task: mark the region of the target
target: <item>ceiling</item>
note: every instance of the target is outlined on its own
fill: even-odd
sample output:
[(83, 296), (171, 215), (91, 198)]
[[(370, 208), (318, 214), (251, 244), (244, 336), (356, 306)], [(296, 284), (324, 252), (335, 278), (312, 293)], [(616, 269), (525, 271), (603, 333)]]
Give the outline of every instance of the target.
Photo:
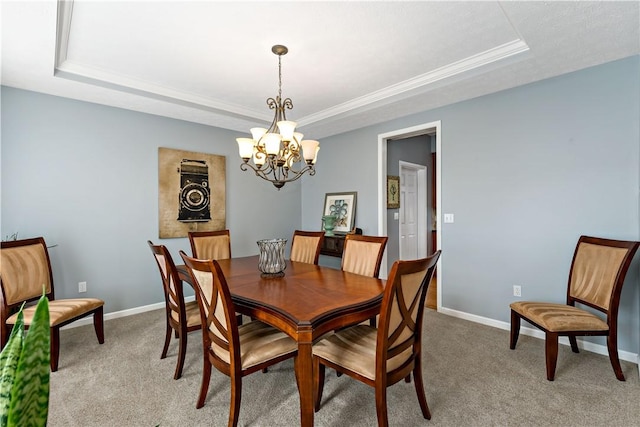
[(271, 52), (272, 45), (283, 44), (290, 50), (282, 59), (282, 95), (292, 99), (294, 108), (288, 112), (288, 120), (295, 120), (307, 138), (317, 139), (544, 79), (640, 53), (640, 2), (546, 2), (316, 1), (299, 2), (193, 1), (2, 1), (0, 8), (2, 28), (2, 85), (50, 94), (235, 130), (242, 136), (252, 126), (268, 124), (274, 117), (265, 100), (278, 94), (278, 57)]

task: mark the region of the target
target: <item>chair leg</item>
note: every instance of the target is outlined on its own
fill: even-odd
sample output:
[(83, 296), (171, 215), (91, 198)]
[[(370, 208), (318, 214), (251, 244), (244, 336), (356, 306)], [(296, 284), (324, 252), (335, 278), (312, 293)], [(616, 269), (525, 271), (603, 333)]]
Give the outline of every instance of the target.
[(202, 408), (204, 405), (209, 386), (212, 366), (209, 360), (206, 351), (204, 355), (204, 360), (201, 385), (200, 392), (196, 406), (197, 409)]
[(607, 344), (609, 355), (610, 361), (617, 379), (620, 381), (625, 381), (625, 379), (620, 363), (618, 355), (617, 344), (617, 337), (615, 332), (614, 332), (607, 336)]
[(231, 397), (229, 418), (228, 427), (236, 427), (238, 423), (239, 414), (240, 410), (241, 399), (242, 383), (242, 378), (240, 374), (236, 374), (232, 372), (231, 375)]
[(569, 335), (568, 337), (569, 339), (571, 348), (574, 353), (579, 353), (579, 349), (577, 344), (577, 340), (575, 335)]
[(174, 375), (174, 379), (178, 380), (181, 376), (184, 364), (187, 345), (187, 341), (188, 335), (186, 330), (182, 330), (179, 334), (179, 348), (178, 359)]
[(375, 392), (376, 408), (378, 424), (378, 427), (388, 427), (387, 401), (386, 400), (386, 384), (380, 384), (380, 379), (378, 379), (375, 386)]
[(325, 366), (320, 363), (318, 357), (314, 357), (313, 363), (314, 383), (314, 411), (317, 412), (319, 411), (322, 397), (325, 378)]
[(427, 402), (424, 387), (422, 376), (422, 371), (420, 358), (419, 357), (415, 359), (415, 364), (413, 373), (416, 392), (419, 401), (423, 416), (425, 419), (430, 420), (431, 418), (431, 414)]
[(405, 383), (410, 383), (411, 381), (411, 374), (408, 374), (405, 378)]
[(50, 336), (51, 336), (50, 350), (51, 352), (50, 357), (50, 361), (51, 371), (55, 373), (58, 369), (59, 353), (59, 346), (60, 336), (58, 327), (52, 327)]
[(518, 340), (520, 328), (521, 321), (520, 317), (515, 311), (511, 310), (511, 319), (510, 342), (510, 349), (515, 349)]
[(547, 332), (545, 340), (545, 350), (546, 362), (547, 378), (550, 382), (554, 380), (558, 353), (558, 334), (556, 333)]
[(167, 318), (166, 329), (165, 340), (164, 345), (160, 359), (164, 359), (166, 357), (170, 341), (171, 341), (172, 329)]
[(93, 315), (93, 319), (94, 327), (99, 344), (104, 344), (104, 324), (103, 307), (101, 306), (95, 311)]

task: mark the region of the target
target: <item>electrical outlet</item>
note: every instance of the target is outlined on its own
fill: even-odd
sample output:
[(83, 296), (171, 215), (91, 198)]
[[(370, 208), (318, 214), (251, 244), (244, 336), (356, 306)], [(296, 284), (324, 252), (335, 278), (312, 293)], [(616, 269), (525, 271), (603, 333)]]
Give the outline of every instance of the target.
[(79, 293), (83, 293), (87, 292), (87, 282), (85, 281), (78, 283), (78, 291)]
[(520, 297), (521, 297), (521, 286), (519, 285), (514, 285), (513, 288), (513, 296)]

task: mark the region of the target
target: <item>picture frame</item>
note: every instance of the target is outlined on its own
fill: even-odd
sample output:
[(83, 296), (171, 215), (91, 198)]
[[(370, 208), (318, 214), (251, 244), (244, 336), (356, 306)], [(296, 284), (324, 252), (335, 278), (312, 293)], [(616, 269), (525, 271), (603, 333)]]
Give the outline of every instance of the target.
[(333, 231), (337, 234), (346, 234), (352, 231), (355, 227), (355, 220), (357, 200), (357, 192), (342, 192), (338, 193), (326, 193), (324, 203), (323, 216), (328, 215), (337, 215), (336, 225)]
[(398, 209), (400, 206), (400, 180), (399, 176), (387, 175), (387, 209)]

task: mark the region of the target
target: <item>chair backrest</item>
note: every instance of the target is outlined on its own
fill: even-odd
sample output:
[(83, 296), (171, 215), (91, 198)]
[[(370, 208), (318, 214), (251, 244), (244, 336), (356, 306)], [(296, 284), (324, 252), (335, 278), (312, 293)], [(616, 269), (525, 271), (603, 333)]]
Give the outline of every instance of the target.
[(322, 231), (316, 232), (295, 230), (293, 235), (292, 242), (291, 253), (290, 257), (291, 261), (302, 262), (317, 265), (324, 236), (324, 232)]
[(581, 236), (578, 241), (573, 259), (569, 277), (567, 297), (567, 303), (571, 305), (577, 302), (587, 305), (606, 313), (617, 315), (621, 291), (627, 271), (640, 243), (638, 242), (614, 240), (587, 236)]
[(218, 231), (189, 232), (188, 235), (192, 251), (193, 257), (199, 259), (227, 259), (231, 258), (231, 253), (230, 230), (220, 230)]
[(211, 259), (201, 260), (190, 257), (180, 250), (181, 256), (187, 266), (193, 282), (200, 311), (203, 334), (203, 345), (219, 364), (221, 361), (223, 365), (231, 365), (231, 369), (241, 369), (238, 327), (234, 307), (225, 277), (217, 262)]
[(166, 307), (171, 318), (180, 323), (186, 325), (186, 314), (183, 290), (177, 269), (170, 253), (165, 245), (154, 245), (151, 241), (147, 241), (153, 254), (159, 269), (162, 281)]
[(420, 353), (422, 323), (427, 290), (436, 268), (441, 251), (439, 250), (427, 258), (405, 261), (399, 260), (394, 263), (387, 281), (381, 307), (377, 339), (376, 356), (376, 372), (385, 373), (400, 368), (406, 368), (406, 364)]
[[(2, 242), (0, 253), (0, 281), (2, 289), (2, 311), (7, 311), (25, 301), (36, 300), (42, 296), (44, 285), (46, 294), (49, 301), (54, 299), (53, 279), (49, 256), (44, 238), (40, 237), (30, 239)], [(4, 312), (3, 321), (7, 316)]]
[(356, 234), (348, 234), (345, 238), (341, 268), (344, 271), (377, 278), (379, 274), (380, 267), (384, 251), (388, 238), (386, 237), (360, 235)]

